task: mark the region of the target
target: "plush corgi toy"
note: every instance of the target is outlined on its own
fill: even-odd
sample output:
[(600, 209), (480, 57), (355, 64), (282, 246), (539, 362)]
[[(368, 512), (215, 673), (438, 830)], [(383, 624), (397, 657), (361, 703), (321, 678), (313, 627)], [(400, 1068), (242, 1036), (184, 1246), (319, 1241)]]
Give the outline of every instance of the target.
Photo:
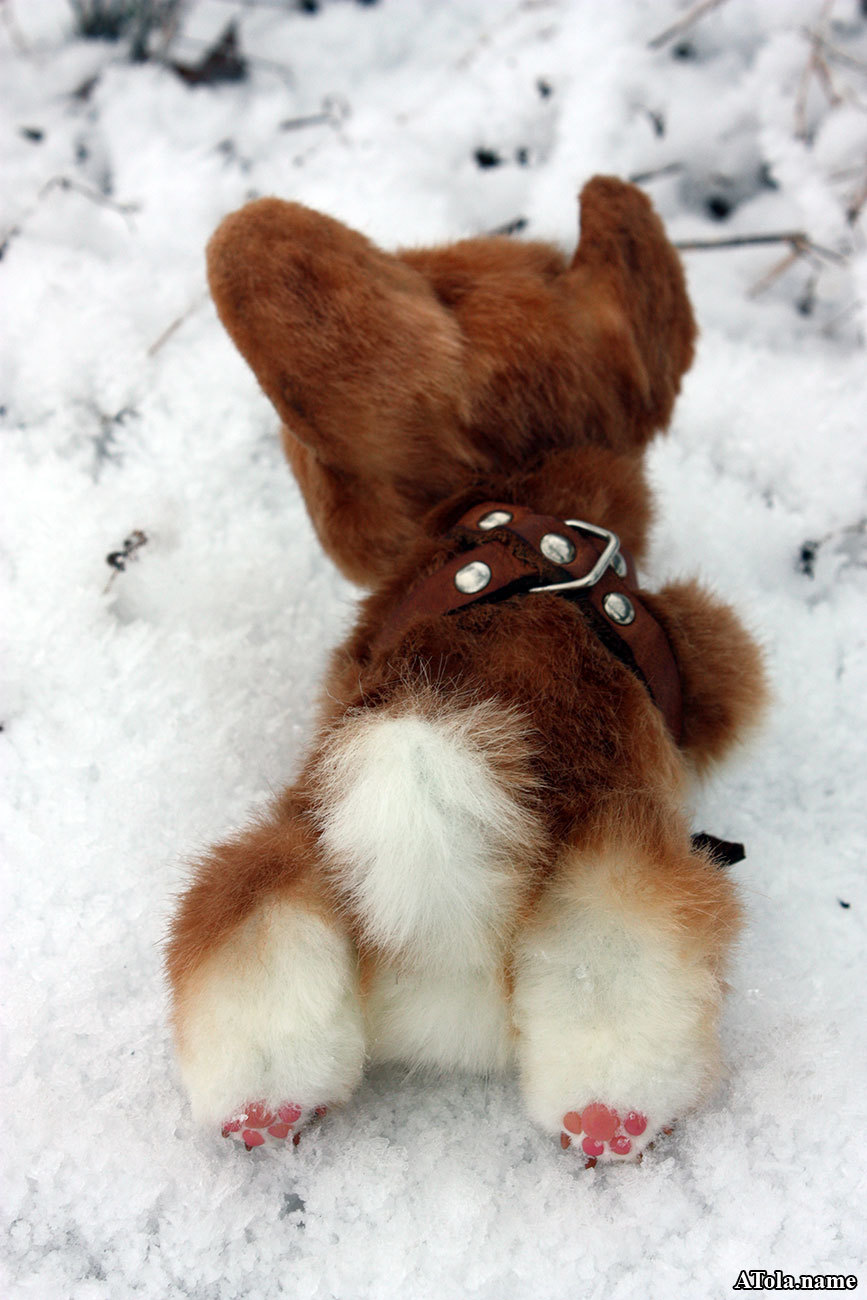
[(759, 653), (731, 611), (691, 581), (645, 592), (637, 580), (652, 511), (641, 459), (649, 439), (667, 425), (696, 334), (681, 267), (646, 196), (616, 179), (596, 177), (582, 190), (580, 243), (571, 262), (549, 245), (493, 237), (389, 255), (330, 217), (274, 198), (254, 202), (224, 221), (208, 247), (210, 285), (221, 319), (281, 417), (285, 448), (322, 545), (347, 576), (368, 589), (353, 632), (332, 657), (312, 746), (296, 782), (261, 820), (201, 859), (173, 922), (167, 957), (179, 1060), (195, 1118), (253, 1146), (294, 1138), (309, 1117), (350, 1099), (369, 1061), (487, 1072), (516, 1069), (529, 1119), (590, 1162), (635, 1160), (658, 1132), (701, 1102), (719, 1074), (718, 1023), (727, 955), (741, 922), (734, 886), (708, 850), (693, 842), (684, 806), (690, 780), (723, 756), (760, 711), (764, 690)]

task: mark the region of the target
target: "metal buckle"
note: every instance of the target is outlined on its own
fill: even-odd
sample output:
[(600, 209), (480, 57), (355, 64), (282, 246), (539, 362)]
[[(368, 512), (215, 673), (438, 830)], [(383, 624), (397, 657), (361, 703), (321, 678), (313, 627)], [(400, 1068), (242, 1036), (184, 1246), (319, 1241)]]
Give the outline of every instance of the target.
[(590, 571), (582, 577), (564, 582), (529, 588), (530, 592), (537, 593), (554, 592), (563, 590), (592, 587), (601, 579), (607, 569), (614, 561), (619, 552), (620, 544), (618, 536), (610, 530), (579, 520), (568, 519), (564, 521), (567, 526), (606, 540), (606, 547)]

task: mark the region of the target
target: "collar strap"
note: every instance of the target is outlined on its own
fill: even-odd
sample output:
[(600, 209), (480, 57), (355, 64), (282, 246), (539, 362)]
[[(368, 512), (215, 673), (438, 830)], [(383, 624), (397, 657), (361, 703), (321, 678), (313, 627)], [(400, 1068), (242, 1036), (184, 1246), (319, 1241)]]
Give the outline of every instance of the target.
[(502, 593), (502, 598), (519, 592), (570, 597), (592, 607), (597, 617), (589, 620), (604, 644), (642, 680), (677, 743), (682, 735), (682, 692), (676, 661), (665, 631), (639, 596), (634, 564), (612, 531), (577, 520), (563, 520), (535, 513), (526, 507), (487, 501), (468, 510), (451, 534), (470, 545), (418, 584), (390, 615), (377, 636), (374, 649), (388, 648), (418, 619), (449, 614)]

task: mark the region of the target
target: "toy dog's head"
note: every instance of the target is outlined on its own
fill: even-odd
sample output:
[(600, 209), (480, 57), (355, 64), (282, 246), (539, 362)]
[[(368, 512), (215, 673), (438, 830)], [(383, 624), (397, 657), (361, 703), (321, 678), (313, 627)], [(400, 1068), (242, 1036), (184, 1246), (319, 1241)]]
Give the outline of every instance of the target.
[[(551, 246), (501, 237), (469, 240), (440, 248), (387, 254), (339, 222), (298, 205), (271, 199), (257, 200), (224, 221), (209, 244), (208, 265), (211, 288), (221, 319), (283, 421), (285, 447), (323, 546), (348, 577), (367, 586), (388, 575), (423, 528), (427, 512), (443, 500), (479, 483), (490, 498), (530, 491), (541, 511), (574, 510), (576, 487), (586, 496), (589, 479), (620, 480), (622, 501), (607, 503), (609, 526), (625, 529), (624, 541), (640, 552), (649, 515), (638, 456), (652, 435), (667, 424), (683, 373), (692, 360), (695, 329), (680, 263), (646, 197), (637, 188), (611, 178), (596, 177), (581, 194), (581, 239), (571, 263)], [(600, 464), (600, 455), (623, 462), (616, 474)]]
[[(475, 503), (513, 501), (543, 516), (580, 518), (607, 527), (640, 561), (652, 512), (641, 456), (650, 438), (668, 423), (683, 374), (692, 361), (695, 331), (681, 264), (648, 200), (637, 188), (612, 178), (596, 177), (581, 193), (581, 238), (571, 262), (551, 246), (502, 238), (474, 239), (439, 248), (388, 254), (337, 221), (299, 205), (268, 198), (254, 202), (224, 221), (209, 244), (208, 265), (211, 290), (223, 322), (283, 421), (284, 447), (323, 546), (349, 579), (377, 589), (382, 618), (437, 552), (437, 543)], [(700, 765), (722, 753), (757, 707), (763, 690), (757, 652), (731, 612), (690, 583), (647, 598), (676, 655), (683, 694), (682, 748)]]

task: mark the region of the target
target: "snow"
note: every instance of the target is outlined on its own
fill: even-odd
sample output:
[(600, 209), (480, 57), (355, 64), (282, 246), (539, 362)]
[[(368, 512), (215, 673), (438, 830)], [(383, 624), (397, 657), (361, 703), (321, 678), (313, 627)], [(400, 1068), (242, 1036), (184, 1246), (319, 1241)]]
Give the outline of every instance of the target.
[[(647, 42), (681, 13), (674, 3), (526, 0), (522, 3), (325, 0), (318, 13), (203, 0), (188, 7), (172, 54), (194, 60), (234, 13), (253, 76), (239, 84), (190, 89), (157, 64), (129, 65), (120, 46), (75, 39), (64, 0), (5, 3), (0, 45), (4, 124), (0, 178), (0, 281), (5, 307), (2, 409), (5, 496), (2, 566), (7, 635), (1, 742), (5, 781), (4, 1134), (5, 1294), (14, 1297), (340, 1297), (705, 1297), (729, 1291), (742, 1267), (857, 1274), (863, 1265), (865, 888), (865, 459), (867, 287), (864, 218), (845, 215), (866, 174), (867, 25), (854, 0), (732, 0), (656, 51)], [(256, 193), (278, 193), (326, 210), (390, 246), (461, 237), (525, 217), (527, 235), (574, 243), (576, 189), (597, 169), (628, 176), (677, 166), (645, 181), (675, 240), (797, 229), (838, 257), (804, 256), (756, 295), (750, 293), (787, 252), (786, 244), (684, 254), (703, 338), (670, 432), (650, 456), (661, 507), (650, 576), (699, 572), (737, 606), (767, 648), (777, 703), (761, 736), (701, 794), (694, 825), (748, 845), (737, 873), (750, 912), (724, 1024), (729, 1075), (709, 1107), (686, 1121), (638, 1167), (586, 1170), (524, 1120), (514, 1082), (372, 1075), (354, 1102), (284, 1154), (249, 1154), (192, 1125), (171, 1055), (160, 955), (167, 916), (195, 851), (239, 824), (295, 771), (327, 652), (351, 623), (355, 594), (320, 553), (277, 444), (274, 415), (221, 329), (204, 292), (203, 245), (220, 217)], [(808, 26), (855, 62), (830, 62), (837, 103), (814, 75), (802, 96)], [(280, 131), (280, 122), (318, 111), (328, 95), (349, 108), (324, 124)], [(149, 538), (122, 573), (104, 562), (136, 528)], [(501, 166), (479, 168), (478, 148), (497, 152)], [(813, 564), (798, 561), (805, 541), (820, 542)], [(722, 221), (707, 212), (714, 196), (731, 208)], [(807, 139), (797, 138), (800, 95)]]

